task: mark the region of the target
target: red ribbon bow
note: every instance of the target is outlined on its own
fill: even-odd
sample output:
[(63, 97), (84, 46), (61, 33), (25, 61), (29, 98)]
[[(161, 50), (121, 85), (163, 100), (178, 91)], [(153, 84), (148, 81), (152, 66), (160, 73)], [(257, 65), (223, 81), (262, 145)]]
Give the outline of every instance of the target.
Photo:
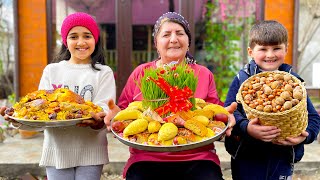
[(159, 76), (157, 80), (151, 77), (147, 78), (151, 80), (158, 86), (169, 96), (169, 100), (163, 105), (155, 109), (155, 113), (156, 112), (161, 116), (171, 111), (171, 112), (186, 111), (190, 110), (192, 108), (192, 104), (189, 99), (190, 98), (191, 98), (193, 94), (192, 90), (188, 87), (187, 86), (182, 89), (180, 89), (176, 86), (171, 86), (163, 77)]

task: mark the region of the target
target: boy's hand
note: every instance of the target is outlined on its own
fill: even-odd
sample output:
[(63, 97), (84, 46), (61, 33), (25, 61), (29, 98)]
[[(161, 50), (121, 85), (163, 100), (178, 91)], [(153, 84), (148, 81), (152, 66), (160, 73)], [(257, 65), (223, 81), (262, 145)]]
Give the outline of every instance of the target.
[(237, 104), (238, 103), (234, 102), (233, 103), (229, 105), (229, 106), (225, 108), (230, 114), (228, 115), (229, 119), (230, 123), (229, 121), (229, 126), (227, 130), (226, 131), (226, 135), (229, 136), (231, 135), (231, 130), (232, 132), (233, 127), (236, 123), (235, 117), (234, 117), (233, 113), (237, 108)]
[(257, 139), (261, 140), (265, 142), (270, 142), (275, 138), (280, 135), (281, 130), (274, 126), (263, 126), (259, 124), (259, 122), (258, 118), (256, 118), (251, 120), (250, 120), (247, 127), (247, 131), (249, 135)]
[(111, 120), (117, 113), (121, 111), (121, 109), (116, 105), (115, 104), (113, 100), (111, 100), (113, 99), (109, 100), (108, 104), (109, 110), (106, 114), (106, 116), (104, 118), (104, 123), (106, 124), (108, 132), (109, 131), (111, 130)]
[(309, 134), (308, 132), (304, 131), (303, 131), (300, 136), (296, 137), (288, 137), (284, 140), (279, 140), (273, 143), (275, 144), (289, 146), (296, 145), (302, 143), (306, 138)]

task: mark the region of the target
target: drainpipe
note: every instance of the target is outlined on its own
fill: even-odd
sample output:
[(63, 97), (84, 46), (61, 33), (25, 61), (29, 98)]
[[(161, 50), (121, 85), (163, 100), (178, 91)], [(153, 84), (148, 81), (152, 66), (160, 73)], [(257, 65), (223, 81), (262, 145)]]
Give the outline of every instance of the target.
[(294, 5), (294, 25), (293, 38), (292, 59), (292, 63), (293, 69), (296, 73), (297, 72), (298, 58), (298, 44), (299, 24), (299, 16), (300, 4), (299, 0), (295, 0)]
[(13, 0), (13, 13), (14, 33), (14, 37), (13, 35), (14, 41), (14, 60), (15, 64), (14, 69), (14, 78), (13, 86), (14, 84), (15, 101), (18, 101), (20, 96), (20, 92), (19, 79), (20, 81), (19, 75), (20, 77), (19, 70), (20, 70), (19, 65), (19, 38), (18, 15), (18, 0)]

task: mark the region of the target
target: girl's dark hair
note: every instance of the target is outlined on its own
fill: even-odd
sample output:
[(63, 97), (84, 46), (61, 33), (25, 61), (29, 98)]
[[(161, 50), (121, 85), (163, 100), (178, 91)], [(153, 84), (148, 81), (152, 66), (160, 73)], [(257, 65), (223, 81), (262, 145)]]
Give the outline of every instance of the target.
[[(100, 36), (97, 43), (96, 43), (94, 52), (91, 55), (91, 65), (94, 70), (99, 70), (97, 71), (101, 70), (94, 65), (99, 64), (105, 65), (105, 59), (103, 46), (101, 41), (100, 40)], [(68, 60), (71, 58), (71, 54), (70, 53), (66, 46), (63, 43), (61, 47), (61, 48), (57, 55), (54, 57), (52, 62), (59, 62), (63, 60)]]
[(257, 23), (253, 25), (249, 33), (249, 47), (253, 49), (256, 45), (260, 45), (264, 46), (269, 45), (278, 45), (284, 43), (287, 47), (288, 41), (288, 33), (286, 28), (280, 23), (276, 21), (272, 20), (265, 20), (267, 21), (262, 21)]

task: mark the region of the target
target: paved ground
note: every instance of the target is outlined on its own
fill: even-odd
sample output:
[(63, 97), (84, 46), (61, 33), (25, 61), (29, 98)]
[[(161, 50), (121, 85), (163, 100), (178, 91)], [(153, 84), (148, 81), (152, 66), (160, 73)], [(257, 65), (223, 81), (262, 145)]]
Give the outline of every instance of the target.
[[(42, 133), (30, 139), (22, 139), (19, 134), (13, 138), (8, 136), (3, 143), (0, 143), (0, 180), (2, 180), (1, 177), (17, 177), (29, 173), (36, 176), (44, 176), (45, 172), (44, 169), (39, 167), (38, 164), (40, 158), (43, 139), (43, 135)], [(296, 165), (294, 179), (303, 180), (315, 180), (320, 179), (320, 144), (317, 142), (305, 146), (305, 155), (301, 162)], [(104, 173), (101, 180), (120, 180), (122, 176), (120, 176), (124, 163), (128, 158), (128, 147), (121, 143), (110, 134), (108, 134), (109, 144), (109, 150), (110, 164), (104, 167)], [(217, 152), (220, 158), (225, 180), (231, 180), (230, 173), (230, 157), (224, 148), (223, 143), (219, 142), (216, 143)]]

